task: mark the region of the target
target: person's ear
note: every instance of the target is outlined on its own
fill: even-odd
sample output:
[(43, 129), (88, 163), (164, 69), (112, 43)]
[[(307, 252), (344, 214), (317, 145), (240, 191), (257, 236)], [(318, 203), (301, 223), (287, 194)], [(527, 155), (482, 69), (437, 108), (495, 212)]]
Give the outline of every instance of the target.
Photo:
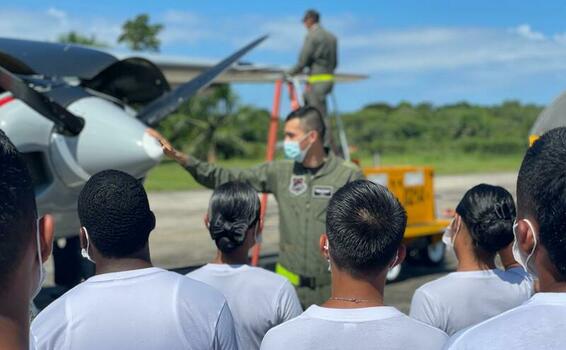
[(82, 250), (82, 248), (86, 249), (87, 247), (87, 241), (85, 227), (81, 227), (79, 233), (80, 247)]
[(263, 233), (264, 225), (264, 219), (262, 218), (260, 218), (259, 221), (258, 235)]
[(321, 253), (326, 260), (328, 260), (330, 259), (329, 252), (329, 245), (328, 238), (326, 233), (325, 233), (321, 235), (319, 241), (320, 249)]
[(320, 135), (318, 131), (314, 130), (312, 131), (311, 132), (309, 136), (310, 142), (312, 144), (314, 144), (319, 138), (322, 142)]
[(210, 225), (209, 216), (207, 212), (204, 216), (203, 221), (206, 228), (209, 229), (209, 223)]
[(530, 225), (524, 220), (520, 220), (518, 223), (517, 232), (517, 237), (520, 248), (525, 252), (530, 253), (534, 247), (535, 243), (535, 239), (534, 237), (535, 233), (532, 229)]
[(406, 246), (403, 244), (401, 244), (398, 249), (396, 255), (391, 262), (390, 267), (391, 268), (392, 268), (398, 265), (402, 264), (406, 257)]
[(462, 219), (460, 215), (456, 213), (454, 215), (454, 219), (452, 223), (453, 225), (452, 229), (455, 235), (456, 234), (462, 229)]
[(150, 211), (151, 219), (150, 218), (151, 222), (151, 227), (150, 231), (153, 231), (155, 229), (156, 225), (156, 219), (154, 214), (153, 211)]
[(39, 221), (39, 230), (41, 249), (41, 258), (43, 263), (47, 261), (49, 257), (52, 253), (54, 234), (55, 225), (53, 216), (49, 214), (45, 214)]

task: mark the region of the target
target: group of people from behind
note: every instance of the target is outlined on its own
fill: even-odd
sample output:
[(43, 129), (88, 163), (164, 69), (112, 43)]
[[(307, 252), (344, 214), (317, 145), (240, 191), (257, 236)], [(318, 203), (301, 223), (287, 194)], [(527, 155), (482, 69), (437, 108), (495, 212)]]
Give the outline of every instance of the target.
[[(547, 132), (526, 152), (517, 180), (517, 210), (510, 194), (500, 187), (481, 184), (469, 190), (457, 206), (455, 218), (446, 231), (444, 241), (454, 249), (458, 262), (457, 271), (421, 287), (415, 292), (409, 316), (385, 304), (385, 284), (387, 271), (404, 260), (406, 252), (402, 242), (408, 217), (401, 204), (387, 188), (366, 180), (351, 181), (334, 193), (327, 208), (326, 231), (319, 239), (320, 250), (331, 272), (330, 296), (322, 305), (312, 305), (303, 312), (295, 291), (289, 281), (273, 273), (247, 265), (248, 252), (262, 228), (258, 195), (246, 182), (232, 181), (219, 186), (212, 195), (205, 222), (218, 251), (213, 262), (184, 276), (152, 265), (148, 241), (156, 221), (142, 184), (130, 175), (114, 170), (107, 170), (92, 176), (81, 192), (78, 203), (82, 255), (96, 264), (96, 273), (45, 308), (34, 320), (29, 331), (29, 303), (41, 287), (45, 274), (42, 266), (49, 256), (53, 237), (53, 219), (48, 215), (38, 218), (31, 179), (21, 156), (5, 135), (0, 133), (0, 349), (83, 349), (104, 348), (159, 349), (342, 349), (351, 347), (359, 349), (560, 349), (566, 340), (561, 331), (566, 324), (566, 221), (564, 215), (566, 203), (566, 127)], [(504, 269), (496, 267), (496, 255), (501, 257)], [(535, 294), (533, 279), (538, 281)]]

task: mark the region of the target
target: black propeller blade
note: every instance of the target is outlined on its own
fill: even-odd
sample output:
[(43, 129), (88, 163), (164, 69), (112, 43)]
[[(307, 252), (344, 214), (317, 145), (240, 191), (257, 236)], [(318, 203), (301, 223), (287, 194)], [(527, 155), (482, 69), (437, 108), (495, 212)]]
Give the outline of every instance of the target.
[(139, 112), (137, 116), (139, 120), (152, 127), (156, 126), (160, 121), (173, 112), (185, 101), (210, 84), (216, 77), (222, 73), (249, 51), (267, 38), (267, 36), (263, 36), (249, 44), (211, 68), (202, 73), (190, 81), (165, 94), (156, 100), (152, 102)]
[(14, 97), (22, 101), (46, 118), (54, 122), (58, 128), (58, 132), (69, 135), (75, 136), (80, 133), (84, 126), (84, 119), (74, 115), (62, 106), (41, 93), (28, 86), (26, 82), (14, 75), (4, 68), (0, 67), (0, 87), (12, 93)]

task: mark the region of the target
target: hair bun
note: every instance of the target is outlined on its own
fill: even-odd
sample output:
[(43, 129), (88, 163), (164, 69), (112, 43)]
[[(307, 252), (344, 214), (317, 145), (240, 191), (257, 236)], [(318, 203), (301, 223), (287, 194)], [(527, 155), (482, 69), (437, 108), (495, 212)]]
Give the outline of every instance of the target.
[(243, 220), (229, 221), (219, 214), (214, 219), (212, 224), (209, 229), (212, 239), (219, 243), (219, 248), (224, 251), (229, 251), (233, 250), (239, 246), (244, 242), (248, 228), (248, 224)]

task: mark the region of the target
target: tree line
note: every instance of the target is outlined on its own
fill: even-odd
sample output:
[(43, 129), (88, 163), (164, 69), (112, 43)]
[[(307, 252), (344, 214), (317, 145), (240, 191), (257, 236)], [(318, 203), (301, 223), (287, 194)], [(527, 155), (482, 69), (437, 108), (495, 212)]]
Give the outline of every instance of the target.
[(394, 105), (382, 103), (369, 105), (355, 112), (343, 116), (347, 134), (351, 143), (362, 153), (387, 153), (391, 154), (406, 153), (449, 153), (516, 154), (524, 152), (527, 146), (529, 130), (542, 110), (541, 106), (530, 104), (523, 104), (517, 101), (507, 101), (497, 105), (486, 106), (471, 104), (464, 102), (441, 106), (435, 106), (429, 103), (412, 104), (405, 102)]
[[(375, 154), (387, 155), (407, 154), (482, 154), (507, 155), (523, 153), (528, 145), (529, 130), (542, 110), (542, 106), (521, 103), (517, 101), (507, 101), (497, 105), (483, 106), (463, 102), (449, 105), (435, 106), (429, 103), (412, 104), (405, 102), (394, 105), (384, 103), (372, 104), (342, 116), (349, 143), (357, 157), (371, 156)], [(213, 161), (219, 158), (226, 159), (237, 157), (244, 158), (259, 158), (264, 155), (269, 121), (269, 111), (251, 106), (240, 105), (234, 92), (226, 85), (214, 87), (183, 106), (177, 114), (166, 121), (160, 128), (164, 135), (172, 139), (177, 146), (199, 157)]]

